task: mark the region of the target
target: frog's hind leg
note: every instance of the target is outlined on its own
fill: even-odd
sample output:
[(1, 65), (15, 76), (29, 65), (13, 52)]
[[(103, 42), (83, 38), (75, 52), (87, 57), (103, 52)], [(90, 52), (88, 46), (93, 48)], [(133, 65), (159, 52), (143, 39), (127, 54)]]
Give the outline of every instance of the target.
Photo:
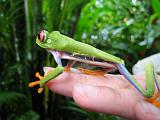
[(70, 71), (70, 68), (74, 67), (72, 66), (77, 62), (72, 60), (68, 62), (67, 66), (65, 66), (64, 71)]
[(155, 92), (153, 96), (150, 98), (146, 98), (145, 100), (158, 107), (160, 107), (160, 93), (159, 92)]
[(157, 91), (156, 95), (157, 94), (154, 101), (153, 102), (154, 105), (158, 107), (160, 107), (160, 81), (156, 73), (154, 73), (154, 78), (157, 89), (156, 91)]
[(102, 70), (91, 70), (79, 67), (77, 69), (82, 73), (90, 75), (96, 75), (105, 76), (103, 75), (107, 72), (106, 71)]
[(158, 107), (160, 107), (160, 80), (159, 80), (157, 75), (156, 74), (155, 72), (154, 74), (154, 78), (157, 89), (153, 96), (150, 98), (146, 99), (146, 101), (147, 101)]
[(156, 72), (154, 78), (158, 92), (160, 93), (160, 81), (157, 75), (156, 76)]

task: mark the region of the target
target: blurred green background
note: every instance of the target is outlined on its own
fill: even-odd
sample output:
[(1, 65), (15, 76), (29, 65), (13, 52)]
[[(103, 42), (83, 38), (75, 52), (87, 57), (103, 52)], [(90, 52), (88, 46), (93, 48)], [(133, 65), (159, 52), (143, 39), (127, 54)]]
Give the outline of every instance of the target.
[(62, 33), (75, 39), (92, 45), (102, 50), (110, 53), (124, 59), (129, 70), (131, 70), (132, 66), (136, 63), (136, 61), (152, 54), (159, 52), (160, 48), (159, 44), (160, 32), (160, 0), (0, 0), (0, 120), (40, 120), (38, 119), (46, 120), (117, 120), (121, 118), (100, 113), (96, 113), (83, 110), (76, 106), (72, 99), (49, 92), (47, 89), (41, 94), (37, 94), (37, 88), (28, 89), (28, 82), (37, 80), (34, 75), (37, 70), (43, 73), (42, 68), (45, 66), (54, 66), (53, 56), (48, 55), (46, 51), (36, 45), (35, 40), (37, 33), (41, 30), (45, 29), (49, 31), (58, 30)]

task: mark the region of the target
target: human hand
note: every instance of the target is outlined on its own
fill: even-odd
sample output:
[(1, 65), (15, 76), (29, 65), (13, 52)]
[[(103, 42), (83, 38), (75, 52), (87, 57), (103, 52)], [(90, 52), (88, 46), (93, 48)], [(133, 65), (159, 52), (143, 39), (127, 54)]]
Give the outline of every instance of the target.
[[(104, 76), (98, 76), (82, 74), (74, 72), (64, 72), (63, 74), (59, 76), (54, 80), (49, 81), (46, 85), (48, 88), (52, 90), (52, 91), (65, 96), (73, 97), (74, 101), (81, 107), (92, 111), (100, 112), (117, 115), (122, 117), (130, 119), (144, 120), (160, 120), (160, 109), (154, 106), (149, 103), (145, 102), (141, 94), (138, 93), (125, 79), (122, 75), (115, 75), (107, 74)], [(144, 77), (142, 76), (136, 76), (136, 79), (138, 79), (138, 82), (144, 86)], [(48, 71), (52, 68), (45, 68), (45, 71)]]

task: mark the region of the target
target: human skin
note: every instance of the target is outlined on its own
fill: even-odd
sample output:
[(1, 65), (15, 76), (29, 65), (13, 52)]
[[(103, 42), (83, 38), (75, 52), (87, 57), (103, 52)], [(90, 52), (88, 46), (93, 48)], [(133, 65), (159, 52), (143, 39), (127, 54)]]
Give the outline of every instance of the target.
[[(115, 75), (107, 74), (104, 76), (100, 76), (81, 74), (75, 72), (67, 71), (69, 72), (65, 72), (59, 76), (57, 78), (46, 83), (46, 86), (52, 91), (59, 94), (66, 96), (72, 97), (77, 104), (78, 105), (83, 108), (88, 110), (105, 113), (108, 114), (117, 115), (128, 119), (139, 120), (160, 120), (160, 109), (152, 105), (144, 100), (143, 96), (134, 89), (125, 79), (122, 75)], [(135, 76), (139, 83), (144, 87), (145, 83), (144, 77), (145, 76), (141, 75), (139, 76)], [(53, 68), (44, 68), (45, 73), (46, 72), (48, 71)]]

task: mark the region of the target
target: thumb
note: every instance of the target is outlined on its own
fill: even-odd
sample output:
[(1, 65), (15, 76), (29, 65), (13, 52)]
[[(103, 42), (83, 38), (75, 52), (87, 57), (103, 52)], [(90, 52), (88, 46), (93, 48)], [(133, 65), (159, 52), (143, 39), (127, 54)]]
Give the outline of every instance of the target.
[(160, 120), (160, 109), (147, 102), (143, 101), (141, 101), (137, 103), (135, 108), (135, 112), (137, 120)]

